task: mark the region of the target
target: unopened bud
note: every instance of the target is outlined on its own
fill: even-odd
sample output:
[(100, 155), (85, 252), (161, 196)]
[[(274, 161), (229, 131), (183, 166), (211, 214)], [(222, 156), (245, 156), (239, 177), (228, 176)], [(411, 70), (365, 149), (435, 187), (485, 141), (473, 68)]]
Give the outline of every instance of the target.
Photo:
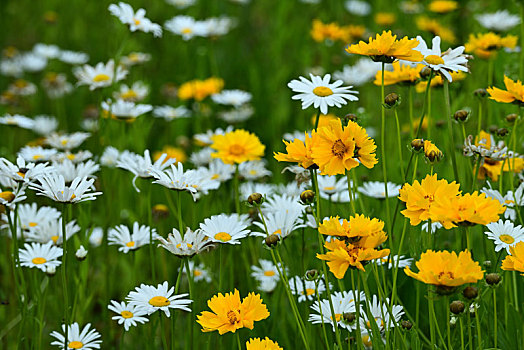
[(454, 300), (450, 305), (450, 310), (452, 313), (457, 315), (461, 313), (465, 310), (465, 303), (459, 300)]
[(478, 295), (478, 288), (473, 286), (467, 286), (463, 291), (463, 296), (467, 299), (475, 299)]
[(309, 281), (313, 281), (320, 277), (318, 270), (314, 269), (310, 269), (312, 270), (308, 270), (305, 275), (305, 279)]
[(50, 275), (50, 277), (55, 275), (56, 273), (56, 267), (51, 265), (50, 265), (46, 266), (45, 274), (46, 273), (49, 277)]
[(454, 118), (456, 121), (463, 122), (467, 121), (468, 118), (470, 114), (467, 110), (459, 110), (454, 113)]
[(501, 276), (497, 273), (490, 273), (485, 276), (485, 280), (488, 285), (497, 285), (499, 284), (501, 280)]
[(315, 194), (313, 191), (309, 190), (306, 190), (302, 192), (300, 196), (301, 201), (305, 204), (310, 204), (314, 202), (315, 198)]
[(165, 219), (165, 218), (169, 217), (169, 210), (167, 206), (163, 204), (157, 204), (153, 206), (152, 211), (152, 215), (155, 220)]
[(348, 114), (346, 114), (345, 117), (348, 121), (349, 120), (355, 122), (357, 122), (358, 119), (357, 115), (350, 113)]
[(416, 151), (421, 151), (424, 147), (424, 143), (423, 139), (413, 139), (411, 143), (411, 147)]
[(404, 329), (408, 330), (411, 330), (412, 326), (412, 323), (408, 320), (403, 320), (401, 321), (401, 325)]
[(266, 237), (265, 242), (268, 247), (274, 247), (280, 240), (279, 236), (275, 234), (273, 234)]
[(499, 128), (496, 132), (497, 135), (501, 137), (505, 137), (509, 132), (509, 130), (505, 128)]
[(512, 114), (508, 114), (505, 118), (508, 123), (512, 124), (518, 119), (518, 115), (513, 113)]
[(84, 260), (86, 258), (88, 251), (81, 245), (78, 250), (77, 250), (75, 254), (76, 258), (80, 261)]
[(254, 205), (254, 204), (258, 204), (258, 205), (262, 203), (263, 199), (263, 198), (262, 194), (258, 193), (252, 193), (248, 198), (247, 200), (249, 204)]
[(486, 89), (484, 89), (480, 88), (482, 89), (477, 89), (473, 92), (474, 96), (481, 98), (488, 96), (488, 93)]
[(431, 69), (430, 68), (426, 66), (419, 73), (421, 78), (425, 80), (428, 79), (431, 73)]
[(350, 312), (345, 312), (347, 313), (343, 313), (343, 318), (347, 323), (351, 323), (355, 321), (356, 317), (356, 315), (355, 314)]
[(390, 93), (385, 97), (384, 102), (386, 106), (393, 107), (399, 102), (399, 95), (395, 93)]

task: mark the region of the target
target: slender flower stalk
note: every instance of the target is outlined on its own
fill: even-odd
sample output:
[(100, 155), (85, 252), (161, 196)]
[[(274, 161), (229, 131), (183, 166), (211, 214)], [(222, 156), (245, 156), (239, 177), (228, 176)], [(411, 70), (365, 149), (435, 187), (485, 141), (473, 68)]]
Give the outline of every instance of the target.
[[(390, 216), (390, 204), (389, 204), (387, 172), (387, 167), (385, 147), (385, 131), (386, 127), (385, 122), (385, 105), (384, 107), (385, 93), (384, 77), (385, 71), (385, 64), (386, 63), (382, 62), (381, 69), (382, 69), (381, 78), (381, 156), (384, 184), (385, 201), (386, 207), (386, 212), (387, 224), (391, 225), (392, 223)], [(388, 226), (390, 228), (389, 232), (393, 232), (391, 231), (392, 226)]]
[(62, 277), (62, 282), (64, 298), (64, 316), (65, 328), (64, 349), (68, 349), (68, 341), (69, 319), (69, 301), (67, 279), (67, 269), (66, 271), (67, 263), (67, 244), (68, 242), (66, 232), (66, 224), (67, 204), (63, 202), (62, 211), (62, 231), (63, 253), (62, 260), (63, 262), (61, 267)]
[(453, 128), (452, 121), (449, 92), (449, 83), (447, 79), (443, 79), (444, 85), (444, 95), (446, 110), (446, 118), (448, 122), (448, 128), (450, 139), (450, 151), (452, 162), (455, 180), (459, 183), (459, 179), (455, 149), (455, 145)]

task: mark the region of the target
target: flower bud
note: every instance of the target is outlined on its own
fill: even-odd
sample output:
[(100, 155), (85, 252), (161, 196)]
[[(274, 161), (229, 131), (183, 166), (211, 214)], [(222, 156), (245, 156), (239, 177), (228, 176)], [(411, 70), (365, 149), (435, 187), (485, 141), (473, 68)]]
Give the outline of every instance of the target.
[(517, 114), (511, 113), (513, 114), (508, 114), (505, 118), (508, 123), (512, 124), (517, 120), (519, 116)]
[(498, 130), (497, 128), (496, 135), (500, 137), (506, 137), (509, 132), (509, 130), (505, 128), (499, 128)]
[(465, 298), (468, 299), (475, 299), (478, 295), (478, 288), (473, 286), (469, 286), (465, 288), (462, 293)]
[(357, 122), (358, 119), (357, 115), (350, 113), (348, 114), (346, 114), (345, 117), (348, 121), (349, 120), (355, 122)]
[(350, 312), (345, 312), (347, 313), (343, 313), (343, 318), (345, 322), (350, 323), (354, 322), (356, 318), (356, 315), (354, 313)]
[(315, 194), (313, 191), (309, 190), (306, 190), (301, 193), (300, 198), (303, 204), (310, 204), (314, 202), (315, 198)]
[(485, 276), (485, 280), (487, 284), (492, 286), (497, 285), (501, 282), (501, 276), (497, 273), (490, 273)]
[(421, 151), (424, 147), (424, 143), (423, 139), (413, 139), (411, 143), (411, 147), (416, 151)]
[(401, 321), (401, 325), (404, 329), (408, 330), (411, 330), (412, 326), (412, 323), (408, 320), (403, 320)]
[(465, 310), (465, 303), (459, 300), (454, 300), (450, 305), (450, 310), (452, 313), (457, 315), (461, 313)]
[(305, 275), (305, 279), (309, 281), (313, 281), (320, 277), (318, 270), (314, 269), (310, 269), (312, 270), (308, 270)]
[(157, 204), (152, 207), (152, 215), (155, 220), (165, 219), (165, 218), (169, 217), (169, 210), (167, 206), (163, 204)]
[(469, 117), (470, 113), (466, 110), (459, 110), (454, 113), (454, 119), (459, 122), (466, 122)]
[(451, 327), (454, 327), (455, 326), (457, 321), (457, 317), (453, 316), (451, 317), (449, 322)]
[(421, 78), (425, 80), (428, 79), (431, 73), (431, 69), (430, 68), (426, 66), (419, 73)]
[(488, 93), (486, 89), (479, 88), (481, 89), (477, 89), (473, 92), (474, 96), (481, 98), (488, 96)]
[[(483, 261), (483, 263), (482, 263), (484, 268), (489, 268), (493, 265), (492, 264), (490, 260), (485, 260), (487, 261)], [(490, 161), (492, 160), (489, 158), (488, 158), (488, 164), (493, 165), (495, 165), (490, 163), (489, 162)], [(496, 162), (495, 163), (496, 165)]]
[(490, 125), (488, 128), (489, 133), (493, 134), (496, 133), (497, 129), (498, 131), (498, 126), (496, 125)]
[(56, 273), (56, 267), (51, 265), (48, 265), (46, 268), (46, 269), (45, 273), (49, 276), (51, 277), (55, 275)]
[(265, 244), (269, 247), (274, 247), (280, 240), (279, 236), (275, 234), (272, 234), (265, 238)]
[(392, 107), (396, 106), (400, 101), (400, 98), (398, 94), (394, 93), (390, 93), (385, 97), (384, 102), (386, 106), (391, 108)]
[(85, 260), (86, 257), (88, 252), (83, 246), (82, 244), (76, 252), (75, 255), (78, 260), (81, 261)]
[(258, 193), (252, 193), (248, 198), (247, 200), (250, 205), (255, 205), (255, 204), (259, 205), (263, 202), (263, 198), (262, 194)]

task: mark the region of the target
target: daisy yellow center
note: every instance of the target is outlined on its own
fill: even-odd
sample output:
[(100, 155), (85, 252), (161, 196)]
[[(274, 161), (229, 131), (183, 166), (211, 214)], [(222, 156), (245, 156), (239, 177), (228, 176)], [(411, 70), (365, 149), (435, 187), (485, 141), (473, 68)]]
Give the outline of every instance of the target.
[(371, 339), (369, 335), (363, 335), (362, 337), (362, 341), (364, 345), (368, 347), (372, 346), (372, 344)]
[(306, 295), (309, 296), (314, 294), (315, 293), (315, 289), (309, 288), (307, 288), (306, 291)]
[(219, 174), (215, 174), (210, 178), (214, 180), (219, 178), (220, 177)]
[(323, 188), (325, 189), (323, 190), (327, 191), (331, 191), (335, 189), (335, 187), (333, 186), (328, 186)]
[(32, 263), (37, 265), (42, 264), (44, 264), (47, 260), (45, 258), (41, 257), (37, 257), (32, 259)]
[(33, 158), (32, 156), (33, 160), (38, 160), (42, 158), (42, 156), (38, 154), (34, 155)]
[(231, 310), (227, 312), (227, 317), (229, 321), (232, 325), (240, 321), (239, 316), (240, 316), (239, 313), (232, 310)]
[(231, 240), (232, 236), (225, 232), (220, 232), (216, 234), (215, 234), (214, 238), (223, 242), (227, 242), (227, 241)]
[(326, 97), (332, 95), (333, 95), (333, 90), (328, 87), (321, 86), (314, 88), (313, 91), (314, 94), (320, 97)]
[(22, 80), (18, 80), (14, 82), (14, 85), (18, 88), (23, 88), (28, 86), (28, 83), (26, 81)]
[[(379, 327), (379, 328), (383, 328), (384, 325), (382, 319), (381, 319), (377, 317), (376, 316), (375, 321)], [(371, 325), (370, 321), (367, 321), (366, 323), (367, 327), (371, 329)]]
[(434, 65), (443, 64), (445, 63), (441, 56), (435, 55), (430, 55), (426, 57), (425, 58), (424, 60), (429, 64)]
[(18, 175), (23, 178), (25, 178), (25, 174), (22, 172), (17, 172), (17, 176)]
[(121, 312), (121, 316), (126, 319), (132, 318), (133, 317), (133, 313), (129, 311), (125, 311), (125, 310)]
[(149, 304), (155, 307), (161, 307), (168, 306), (170, 305), (170, 301), (165, 297), (161, 296), (155, 296), (149, 300)]
[(241, 155), (245, 153), (245, 149), (242, 145), (234, 144), (230, 146), (229, 151), (231, 154), (236, 155), (236, 156)]
[(100, 82), (109, 81), (110, 79), (110, 77), (106, 74), (97, 74), (93, 79), (94, 82)]
[(190, 28), (185, 28), (180, 31), (184, 34), (190, 34), (192, 33), (192, 29)]
[(68, 346), (69, 349), (80, 349), (85, 345), (82, 342), (78, 341), (73, 341), (69, 343)]
[[(337, 322), (340, 322), (342, 314), (338, 313), (339, 314), (335, 314), (335, 318)], [(333, 320), (333, 318), (334, 317), (330, 316), (330, 319)]]
[(514, 243), (515, 239), (512, 236), (504, 234), (505, 235), (500, 235), (499, 238), (501, 241), (507, 244), (511, 244)]
[(256, 175), (257, 173), (257, 171), (255, 170), (251, 170), (248, 172), (252, 175)]
[(38, 224), (34, 222), (30, 222), (28, 225), (30, 226), (28, 227), (36, 227)]
[(53, 235), (52, 237), (51, 235), (51, 240), (56, 244), (59, 238), (59, 236), (57, 235)]
[(61, 144), (65, 146), (68, 142), (70, 140), (66, 139), (62, 139), (64, 140), (61, 140)]
[(129, 90), (121, 94), (121, 98), (124, 99), (133, 99), (137, 98), (137, 94), (136, 92), (132, 90)]
[(137, 19), (134, 19), (134, 24), (138, 26), (139, 24), (140, 26), (141, 21)]
[(344, 155), (347, 151), (347, 147), (340, 139), (336, 141), (335, 142), (332, 147), (332, 153), (336, 156), (340, 158), (343, 158)]
[(134, 247), (135, 246), (135, 242), (133, 241), (131, 241), (125, 244), (127, 245), (125, 246), (130, 247)]
[(202, 275), (202, 272), (199, 270), (195, 269), (194, 272), (194, 276), (197, 277)]
[(0, 199), (2, 199), (8, 202), (10, 202), (14, 200), (15, 199), (15, 195), (11, 192), (9, 191), (3, 191), (5, 192), (0, 192)]
[(275, 275), (275, 272), (271, 270), (267, 270), (269, 271), (266, 271), (265, 270), (264, 275), (270, 277)]
[(512, 205), (516, 202), (514, 200), (505, 200), (504, 204)]
[(273, 232), (273, 234), (278, 235), (282, 235), (282, 230), (281, 229), (277, 229), (277, 230)]
[(134, 53), (131, 53), (128, 57), (129, 60), (135, 62), (139, 61), (140, 58), (138, 54)]
[(76, 157), (74, 154), (67, 154), (67, 156), (66, 156), (69, 160), (73, 161)]

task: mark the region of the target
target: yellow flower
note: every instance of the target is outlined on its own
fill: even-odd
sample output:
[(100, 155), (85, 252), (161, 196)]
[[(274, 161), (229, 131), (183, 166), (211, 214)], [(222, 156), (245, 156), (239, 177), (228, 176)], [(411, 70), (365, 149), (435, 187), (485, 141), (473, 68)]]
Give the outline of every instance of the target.
[(506, 208), (500, 204), (498, 200), (488, 197), (483, 193), (473, 192), (475, 193), (450, 197), (444, 196), (436, 197), (434, 202), (430, 209), (430, 216), (432, 221), (439, 222), (447, 229), (461, 225), (472, 225), (476, 224), (485, 225), (499, 220), (499, 215), (503, 213)]
[[(458, 72), (450, 72), (451, 77), (453, 82), (464, 80), (467, 76), (467, 73), (460, 71), (456, 71)], [(443, 86), (443, 80), (441, 76), (439, 75), (434, 75), (431, 81), (431, 87), (442, 86)], [(418, 93), (422, 93), (425, 92), (427, 85), (427, 81), (422, 81), (417, 84), (415, 88)]]
[(435, 145), (430, 141), (425, 139), (424, 144), (424, 154), (427, 160), (431, 163), (437, 162), (441, 159), (442, 159), (443, 155), (442, 151)]
[(336, 23), (329, 23), (325, 24), (321, 21), (315, 18), (311, 31), (311, 35), (314, 40), (318, 42), (321, 42), (326, 40), (337, 41), (339, 40), (345, 42), (349, 41), (349, 33)]
[[(401, 130), (403, 133), (407, 133), (411, 130), (412, 130), (416, 133), (420, 123), (420, 118), (416, 118), (411, 125), (408, 123), (402, 125)], [(429, 123), (428, 119), (426, 114), (421, 126), (421, 131), (427, 130)]]
[(444, 0), (434, 0), (429, 4), (428, 9), (429, 11), (437, 13), (447, 13), (452, 11), (458, 8), (458, 4), (456, 1)]
[(506, 256), (502, 263), (502, 267), (501, 265), (502, 270), (511, 271), (518, 271), (522, 273), (521, 275), (524, 276), (524, 242), (520, 242), (516, 244), (516, 245), (509, 247), (510, 251), (510, 255)]
[(401, 59), (409, 61), (418, 62), (423, 59), (422, 53), (413, 49), (419, 45), (418, 40), (405, 37), (396, 41), (397, 35), (392, 35), (391, 31), (384, 31), (381, 35), (377, 34), (375, 38), (370, 37), (368, 43), (361, 41), (357, 44), (352, 45), (345, 49), (349, 53), (350, 53), (368, 56), (375, 61), (390, 63), (397, 59)]
[(478, 178), (482, 180), (487, 176), (494, 181), (498, 181), (498, 177), (500, 176), (502, 172), (509, 172), (520, 173), (524, 168), (524, 159), (520, 157), (509, 158), (505, 161), (496, 161), (490, 158), (486, 157), (479, 171)]
[(236, 332), (236, 330), (245, 327), (250, 329), (254, 329), (254, 321), (259, 321), (267, 318), (270, 314), (258, 294), (250, 293), (241, 302), (238, 290), (235, 289), (233, 293), (227, 293), (224, 295), (221, 293), (212, 297), (207, 303), (212, 312), (204, 311), (197, 317), (197, 322), (203, 327), (202, 332), (209, 332), (217, 330), (220, 335), (229, 332)]
[(436, 198), (441, 197), (456, 197), (459, 193), (459, 185), (454, 182), (448, 183), (445, 179), (437, 180), (437, 174), (433, 175), (427, 175), (420, 183), (416, 179), (413, 185), (405, 184), (399, 191), (400, 194), (399, 199), (406, 203), (406, 209), (401, 212), (405, 217), (410, 218), (410, 224), (414, 226), (418, 225), (422, 221), (430, 220), (430, 209)]
[[(415, 67), (397, 62), (392, 63), (393, 71), (384, 71), (384, 85), (386, 86), (395, 84), (399, 83), (410, 84), (414, 84), (420, 77), (420, 72), (425, 65), (419, 64)], [(376, 74), (374, 84), (378, 86), (382, 85), (382, 71), (378, 71)]]
[(394, 13), (386, 12), (380, 12), (375, 15), (374, 19), (375, 23), (381, 26), (389, 26), (395, 23), (396, 21), (396, 16)]
[(524, 104), (524, 86), (520, 80), (514, 81), (504, 75), (504, 83), (506, 87), (506, 90), (503, 90), (496, 87), (490, 87), (486, 89), (490, 96), (489, 98), (494, 100), (498, 102), (507, 103), (513, 103)]
[(323, 220), (318, 229), (320, 234), (349, 238), (349, 241), (356, 246), (367, 248), (375, 248), (387, 240), (387, 236), (383, 229), (384, 229), (384, 222), (376, 218), (369, 218), (363, 215), (357, 215), (350, 217), (349, 221), (344, 218), (341, 223), (338, 216)]
[(262, 144), (257, 136), (243, 129), (239, 129), (227, 133), (223, 135), (215, 135), (211, 138), (213, 142), (210, 147), (218, 152), (211, 154), (213, 158), (218, 158), (227, 164), (241, 163), (252, 160), (259, 160), (264, 154), (265, 146)]
[(278, 343), (271, 340), (267, 337), (266, 338), (261, 340), (260, 338), (253, 338), (246, 342), (246, 350), (283, 350), (283, 348), (278, 345)]
[(465, 45), (465, 51), (469, 53), (473, 53), (477, 56), (481, 58), (488, 59), (493, 55), (495, 55), (498, 50), (502, 48), (508, 48), (512, 49), (516, 47), (517, 43), (518, 37), (513, 35), (509, 35), (505, 37), (501, 37), (501, 36), (492, 32), (481, 34), (476, 35), (470, 33), (469, 40)]
[(443, 26), (436, 20), (430, 18), (426, 16), (420, 16), (416, 18), (416, 25), (418, 29), (429, 32), (435, 36), (440, 36), (442, 40), (452, 43), (456, 42), (456, 38), (453, 32), (447, 27)]
[(207, 97), (213, 94), (219, 93), (222, 89), (224, 85), (224, 81), (221, 79), (212, 77), (205, 80), (195, 80), (187, 82), (183, 84), (179, 87), (178, 93), (178, 97), (182, 100), (193, 99), (197, 101), (201, 101)]
[(183, 149), (166, 145), (161, 151), (158, 151), (154, 152), (153, 157), (154, 161), (157, 161), (162, 155), (163, 154), (167, 154), (167, 156), (164, 162), (170, 159), (176, 159), (177, 164), (179, 162), (183, 163), (187, 160), (187, 156)]
[(286, 147), (286, 152), (289, 154), (279, 153), (274, 152), (274, 157), (277, 161), (282, 162), (296, 162), (301, 166), (306, 169), (315, 164), (311, 155), (311, 138), (306, 131), (305, 136), (305, 144), (302, 140), (296, 139), (291, 142), (283, 141)]
[(446, 287), (457, 287), (467, 283), (474, 283), (483, 278), (483, 271), (478, 263), (472, 260), (470, 252), (466, 250), (462, 252), (457, 256), (456, 252), (441, 251), (437, 252), (429, 250), (421, 254), (420, 260), (415, 263), (420, 272), (416, 273), (412, 272), (410, 268), (406, 267), (404, 271), (407, 275), (427, 284)]
[[(326, 126), (328, 126), (331, 121), (339, 120), (339, 119), (336, 115), (329, 113), (327, 114), (321, 114), (319, 118), (318, 128)], [(311, 121), (311, 123), (314, 127), (316, 120), (316, 114), (312, 116)]]

